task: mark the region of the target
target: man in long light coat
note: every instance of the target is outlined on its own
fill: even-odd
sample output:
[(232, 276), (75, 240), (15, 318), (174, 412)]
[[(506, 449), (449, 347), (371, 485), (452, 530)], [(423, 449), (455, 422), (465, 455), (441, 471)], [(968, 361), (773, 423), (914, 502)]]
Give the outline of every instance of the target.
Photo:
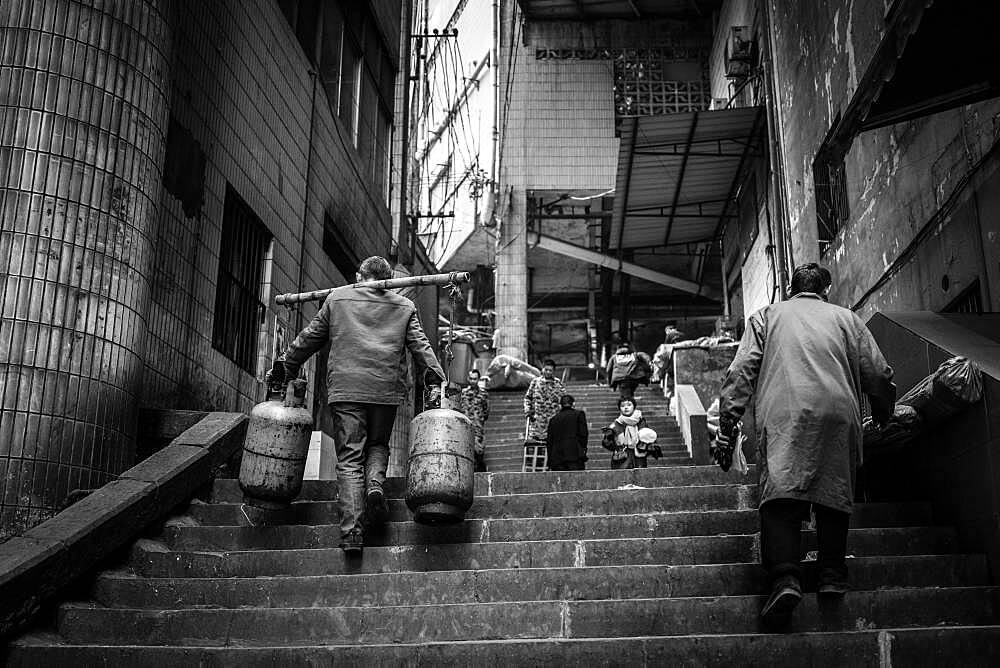
[(813, 507), (817, 523), (821, 596), (842, 596), (847, 590), (846, 544), (854, 494), (853, 482), (862, 442), (860, 394), (868, 394), (875, 423), (882, 423), (890, 417), (895, 396), (892, 372), (868, 329), (854, 312), (826, 302), (831, 281), (829, 271), (813, 262), (794, 269), (789, 300), (757, 310), (748, 321), (745, 333), (721, 389), (719, 450), (731, 453), (736, 440), (737, 424), (754, 395), (760, 478), (761, 558), (771, 580), (771, 594), (761, 614), (766, 626), (783, 626), (802, 597), (800, 582), (800, 525)]

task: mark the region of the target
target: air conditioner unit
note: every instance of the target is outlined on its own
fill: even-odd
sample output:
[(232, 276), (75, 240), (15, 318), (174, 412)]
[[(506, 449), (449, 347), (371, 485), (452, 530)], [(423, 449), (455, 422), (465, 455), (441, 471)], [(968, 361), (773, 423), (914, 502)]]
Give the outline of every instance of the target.
[(754, 55), (754, 40), (751, 26), (735, 26), (730, 28), (730, 34), (726, 46), (726, 77), (739, 79), (749, 76)]

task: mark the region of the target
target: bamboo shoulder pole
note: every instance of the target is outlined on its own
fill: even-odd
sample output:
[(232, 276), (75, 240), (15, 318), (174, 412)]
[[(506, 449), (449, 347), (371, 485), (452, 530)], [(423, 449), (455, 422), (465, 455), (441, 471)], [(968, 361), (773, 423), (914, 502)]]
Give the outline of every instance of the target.
[[(442, 274), (422, 275), (371, 281), (359, 282), (346, 287), (365, 287), (381, 289), (394, 289), (421, 286), (436, 285), (440, 286), (467, 282), (471, 279), (469, 272), (451, 272)], [(340, 288), (329, 288), (303, 293), (290, 293), (279, 295), (275, 298), (276, 305), (290, 305), (305, 302), (325, 299), (331, 292)]]

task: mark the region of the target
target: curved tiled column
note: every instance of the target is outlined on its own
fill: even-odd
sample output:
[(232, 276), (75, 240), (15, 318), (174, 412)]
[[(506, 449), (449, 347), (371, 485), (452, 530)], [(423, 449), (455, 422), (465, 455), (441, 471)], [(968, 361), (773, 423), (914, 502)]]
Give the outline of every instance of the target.
[(71, 490), (98, 487), (133, 463), (137, 385), (143, 367), (141, 355), (149, 296), (149, 275), (165, 142), (169, 35), (162, 0), (3, 0), (0, 9), (0, 310), (0, 538), (34, 524), (52, 513)]

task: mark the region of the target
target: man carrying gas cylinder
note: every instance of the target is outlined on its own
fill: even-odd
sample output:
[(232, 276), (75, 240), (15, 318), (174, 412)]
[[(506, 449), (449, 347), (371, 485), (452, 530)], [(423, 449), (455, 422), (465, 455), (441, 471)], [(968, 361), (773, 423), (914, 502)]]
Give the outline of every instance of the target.
[[(347, 555), (360, 555), (363, 548), (363, 519), (369, 525), (385, 523), (388, 513), (383, 486), (389, 458), (389, 442), (398, 406), (406, 399), (405, 380), (408, 349), (427, 388), (433, 392), (446, 377), (423, 331), (414, 302), (394, 291), (365, 287), (344, 286), (331, 292), (314, 318), (298, 335), (275, 364), (271, 382), (283, 383), (296, 377), (301, 366), (310, 356), (329, 342), (327, 393), (333, 424), (340, 509), (341, 547)], [(356, 276), (356, 282), (383, 280), (392, 278), (392, 270), (386, 259), (374, 255), (362, 261)]]

